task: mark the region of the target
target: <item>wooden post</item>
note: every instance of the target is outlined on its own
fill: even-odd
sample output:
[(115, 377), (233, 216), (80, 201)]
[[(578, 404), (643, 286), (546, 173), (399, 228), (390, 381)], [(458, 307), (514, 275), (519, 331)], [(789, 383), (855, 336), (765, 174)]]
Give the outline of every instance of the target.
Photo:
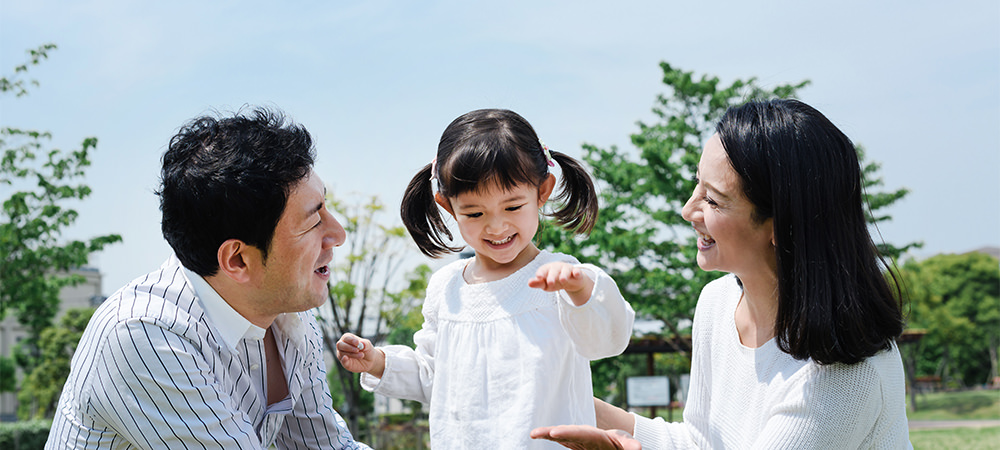
[[(647, 376), (654, 376), (654, 353), (647, 353)], [(650, 418), (655, 418), (657, 413), (657, 406), (650, 406)]]

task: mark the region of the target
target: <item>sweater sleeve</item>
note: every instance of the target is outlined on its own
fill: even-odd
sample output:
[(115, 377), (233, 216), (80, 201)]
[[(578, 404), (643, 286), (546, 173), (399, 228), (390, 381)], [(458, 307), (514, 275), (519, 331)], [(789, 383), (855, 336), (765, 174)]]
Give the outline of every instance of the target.
[(590, 299), (581, 306), (575, 306), (563, 291), (559, 291), (559, 312), (560, 322), (571, 338), (577, 351), (586, 358), (593, 360), (620, 355), (628, 345), (631, 338), (635, 312), (622, 295), (613, 279), (601, 269), (591, 264), (578, 264), (595, 283)]
[(660, 418), (650, 419), (633, 413), (635, 420), (635, 425), (633, 436), (642, 443), (643, 449), (655, 450), (660, 449), (698, 449), (692, 437), (693, 430), (687, 422), (679, 422), (669, 423)]

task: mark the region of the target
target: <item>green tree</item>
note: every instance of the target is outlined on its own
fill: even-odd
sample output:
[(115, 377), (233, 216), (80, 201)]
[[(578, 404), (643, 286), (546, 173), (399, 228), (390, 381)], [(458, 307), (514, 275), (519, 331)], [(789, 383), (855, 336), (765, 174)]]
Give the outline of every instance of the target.
[(997, 377), (997, 353), (1000, 346), (1000, 261), (992, 256), (976, 252), (961, 254), (940, 254), (921, 261), (909, 260), (901, 268), (900, 273), (911, 300), (910, 326), (926, 330), (925, 336), (908, 350), (915, 352), (915, 376), (938, 376), (947, 385), (971, 386), (989, 383)]
[[(27, 374), (40, 362), (39, 340), (43, 330), (50, 326), (59, 308), (58, 294), (62, 288), (83, 282), (83, 277), (68, 274), (68, 269), (85, 265), (90, 254), (121, 240), (119, 235), (111, 234), (80, 241), (61, 242), (61, 233), (74, 223), (78, 215), (75, 210), (64, 206), (68, 201), (83, 200), (91, 194), (90, 188), (79, 182), (90, 163), (89, 154), (96, 148), (97, 140), (92, 137), (84, 138), (80, 149), (70, 152), (46, 148), (50, 133), (2, 126), (0, 130), (0, 186), (4, 186), (3, 220), (0, 224), (0, 319), (12, 311), (29, 335), (20, 345), (21, 352), (15, 358)], [(15, 68), (13, 76), (0, 78), (0, 93), (22, 97), (28, 93), (28, 86), (38, 86), (37, 81), (22, 78), (29, 67), (40, 63), (55, 46), (47, 44), (29, 52), (31, 60)]]
[[(573, 238), (558, 228), (545, 226), (538, 235), (539, 246), (574, 255), (580, 259), (605, 268), (616, 280), (639, 317), (663, 322), (662, 336), (677, 353), (687, 355), (686, 340), (698, 295), (705, 283), (721, 275), (697, 269), (695, 239), (688, 222), (681, 217), (681, 209), (691, 194), (702, 145), (714, 132), (715, 123), (728, 108), (756, 98), (793, 98), (809, 81), (764, 88), (753, 78), (723, 84), (719, 78), (676, 69), (664, 61), (661, 65), (667, 93), (658, 96), (653, 110), (655, 123), (638, 122), (639, 131), (631, 135), (631, 142), (637, 151), (624, 151), (612, 146), (609, 150), (585, 144), (583, 159), (590, 168), (600, 190), (601, 212), (594, 230), (588, 238)], [(625, 363), (605, 360), (594, 363), (595, 394), (612, 395), (626, 375), (645, 374), (646, 368), (634, 358)], [(888, 193), (868, 194), (874, 221), (887, 220), (888, 216), (874, 213), (906, 195), (905, 188)], [(689, 363), (679, 362), (675, 357), (660, 357), (658, 370), (665, 370), (670, 374), (688, 370)], [(866, 187), (879, 187), (883, 181), (876, 177), (878, 164), (862, 164)], [(897, 252), (908, 247), (886, 247)], [(610, 370), (600, 365), (617, 366)]]
[[(368, 339), (375, 343), (412, 343), (412, 334), (422, 323), (419, 305), (423, 300), (430, 269), (423, 263), (406, 273), (404, 286), (398, 288), (393, 282), (415, 248), (410, 245), (403, 226), (384, 227), (377, 221), (385, 208), (375, 196), (356, 203), (345, 202), (330, 195), (327, 199), (328, 207), (340, 218), (347, 233), (347, 241), (337, 253), (337, 263), (333, 266), (329, 292), (329, 301), (318, 310), (317, 318), (323, 330), (325, 347), (334, 356), (336, 342), (345, 333), (349, 332)], [(374, 396), (360, 387), (359, 375), (348, 372), (338, 363), (334, 363), (335, 369), (330, 371), (331, 391), (337, 386), (341, 387), (334, 397), (342, 407), (338, 408), (345, 418), (355, 436), (363, 440), (370, 435), (366, 413), (373, 410)]]
[(39, 419), (49, 417), (53, 414), (60, 395), (70, 371), (70, 362), (86, 326), (94, 312), (95, 308), (75, 308), (67, 310), (60, 320), (59, 326), (51, 326), (42, 331), (39, 342), (40, 362), (25, 377), (18, 395), (18, 415), (21, 420)]
[[(906, 196), (910, 191), (906, 188), (901, 188), (891, 191), (876, 191), (885, 184), (878, 172), (881, 168), (881, 162), (865, 161), (865, 153), (862, 145), (856, 146), (862, 170), (862, 181), (864, 193), (864, 199), (867, 206), (866, 215), (868, 223), (875, 224), (892, 220), (892, 216), (887, 213), (884, 209)], [(876, 230), (874, 236), (876, 240), (876, 246), (880, 254), (892, 261), (896, 261), (909, 250), (922, 247), (923, 242), (913, 242), (898, 246), (881, 240)]]
[(0, 356), (0, 393), (7, 392), (16, 392), (16, 364), (13, 358)]

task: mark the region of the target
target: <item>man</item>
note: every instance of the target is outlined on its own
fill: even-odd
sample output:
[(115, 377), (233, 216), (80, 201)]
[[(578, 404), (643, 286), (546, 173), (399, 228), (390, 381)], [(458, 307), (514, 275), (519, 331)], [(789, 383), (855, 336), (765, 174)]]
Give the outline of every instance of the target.
[(354, 441), (341, 416), (333, 408), (324, 368), (321, 334), (310, 309), (325, 303), (333, 248), (345, 242), (345, 231), (325, 207), (325, 186), (312, 169), (315, 153), (309, 133), (303, 127), (285, 122), (280, 112), (260, 109), (226, 118), (201, 117), (190, 122), (173, 137), (163, 158), (159, 195), (163, 235), (175, 253), (162, 267), (127, 284), (99, 307), (85, 331), (71, 363), (71, 371), (60, 399), (46, 448), (212, 448), (224, 449), (303, 448), (346, 449), (369, 448)]

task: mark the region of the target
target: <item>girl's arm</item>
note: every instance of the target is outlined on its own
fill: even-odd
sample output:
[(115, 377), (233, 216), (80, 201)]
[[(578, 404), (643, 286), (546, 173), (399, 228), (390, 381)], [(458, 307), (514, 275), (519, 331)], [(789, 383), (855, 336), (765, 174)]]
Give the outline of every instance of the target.
[(573, 342), (578, 353), (591, 360), (614, 356), (622, 353), (628, 345), (631, 337), (635, 313), (620, 292), (613, 279), (599, 268), (590, 264), (572, 264), (560, 261), (546, 264), (539, 268), (534, 278), (529, 281), (529, 286), (551, 292), (555, 291), (566, 300), (559, 302), (559, 311), (560, 321)]
[(423, 403), (429, 403), (432, 391), (435, 369), (435, 353), (434, 342), (436, 338), (436, 331), (425, 322), (424, 327), (414, 334), (415, 349), (405, 345), (391, 345), (375, 348), (378, 352), (382, 353), (385, 363), (383, 372), (379, 374), (368, 372), (361, 374), (361, 385), (364, 389), (390, 397), (419, 401)]
[(369, 340), (347, 333), (337, 342), (337, 357), (341, 364), (349, 371), (362, 374), (360, 381), (363, 388), (389, 397), (420, 401), (424, 403), (429, 402), (433, 386), (436, 333), (436, 314), (428, 314), (427, 305), (434, 302), (425, 302), (423, 327), (414, 334), (415, 349), (404, 345), (373, 346)]

